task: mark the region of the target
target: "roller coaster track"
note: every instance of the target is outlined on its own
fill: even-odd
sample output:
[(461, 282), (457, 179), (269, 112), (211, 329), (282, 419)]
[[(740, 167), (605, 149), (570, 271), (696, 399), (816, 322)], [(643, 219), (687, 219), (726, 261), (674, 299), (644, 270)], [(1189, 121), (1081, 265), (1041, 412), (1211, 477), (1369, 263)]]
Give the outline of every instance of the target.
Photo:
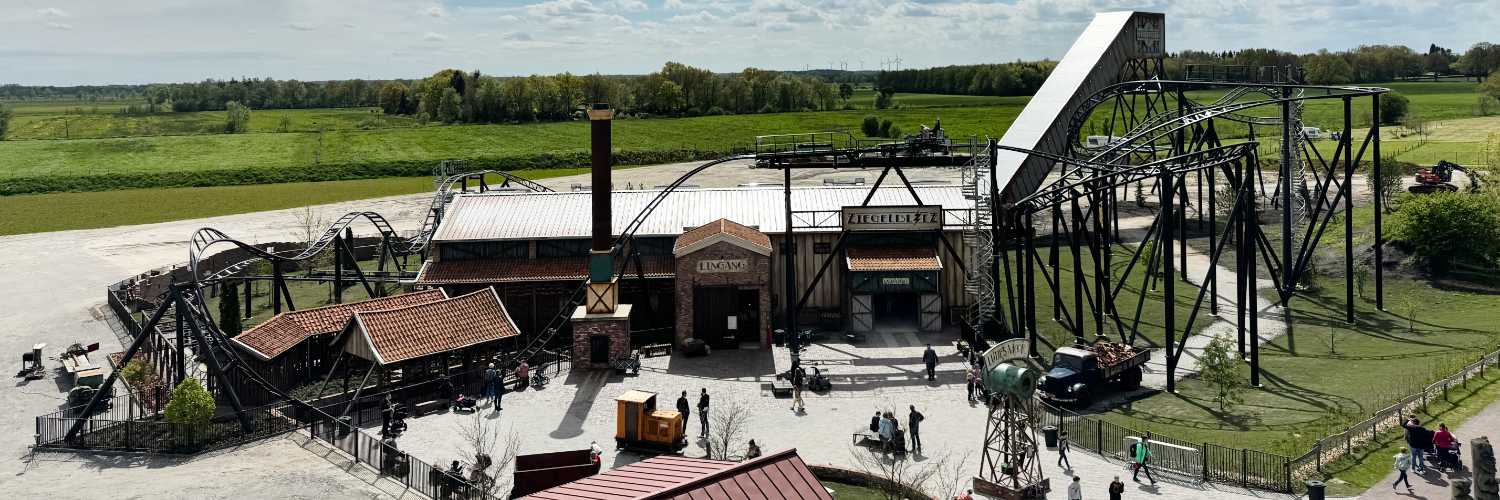
[[(451, 175), (438, 182), (422, 226), (417, 235), (403, 240), (387, 219), (375, 212), (348, 212), (327, 226), (321, 234), (298, 252), (290, 255), (269, 252), (235, 239), (214, 228), (199, 228), (190, 239), (189, 264), (192, 278), (202, 286), (211, 285), (236, 274), (262, 260), (276, 263), (299, 262), (314, 258), (328, 248), (339, 234), (363, 218), (375, 228), (393, 255), (400, 256), (418, 254), (425, 250), (441, 219), (446, 206), (457, 193), (453, 187), (470, 179), (491, 175), (501, 176), (505, 180), (503, 186), (514, 183), (536, 192), (553, 192), (548, 187), (508, 172), (496, 170), (483, 170)], [(244, 250), (253, 256), (225, 267), (205, 276), (201, 272), (201, 262), (210, 248), (222, 243), (233, 245)]]

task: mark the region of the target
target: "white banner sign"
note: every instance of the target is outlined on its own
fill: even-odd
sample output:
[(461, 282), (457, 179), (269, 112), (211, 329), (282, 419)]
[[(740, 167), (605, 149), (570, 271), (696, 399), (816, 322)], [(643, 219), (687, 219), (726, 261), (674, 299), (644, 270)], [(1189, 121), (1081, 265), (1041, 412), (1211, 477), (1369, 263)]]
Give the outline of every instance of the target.
[(1027, 341), (1024, 339), (1011, 339), (996, 344), (982, 354), (986, 367), (991, 368), (997, 366), (1001, 363), (1014, 360), (1027, 358)]
[(748, 259), (722, 259), (720, 260), (699, 260), (697, 266), (697, 272), (702, 273), (735, 273), (746, 272), (748, 269)]
[(895, 230), (908, 231), (941, 229), (943, 220), (942, 206), (931, 205), (927, 206), (858, 206), (842, 207), (842, 227), (846, 230), (868, 231), (873, 230)]

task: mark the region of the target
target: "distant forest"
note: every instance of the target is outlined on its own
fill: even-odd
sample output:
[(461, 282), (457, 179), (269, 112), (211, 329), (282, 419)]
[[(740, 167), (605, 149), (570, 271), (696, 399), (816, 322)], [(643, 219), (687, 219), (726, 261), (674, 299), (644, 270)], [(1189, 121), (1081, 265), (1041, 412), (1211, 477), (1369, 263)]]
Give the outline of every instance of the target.
[[(872, 84), (881, 94), (876, 106), (897, 105), (890, 97), (898, 93), (922, 93), (1010, 96), (1033, 95), (1057, 63), (1051, 61), (965, 65), (891, 71), (844, 71), (828, 69), (782, 72), (749, 68), (737, 73), (717, 73), (671, 61), (648, 75), (536, 75), (521, 77), (493, 77), (477, 71), (442, 70), (427, 78), (411, 80), (341, 80), (314, 82), (250, 78), (169, 84), (81, 86), (72, 87), (0, 85), (0, 100), (143, 100), (121, 111), (126, 114), (223, 110), (232, 101), (257, 109), (379, 107), (389, 114), (402, 114), (441, 122), (511, 122), (566, 119), (577, 116), (583, 103), (603, 101), (628, 114), (678, 116), (848, 109), (853, 85)], [(1270, 49), (1249, 49), (1219, 52), (1189, 50), (1170, 55), (1166, 62), (1166, 78), (1183, 78), (1187, 66), (1196, 64), (1302, 68), (1309, 84), (1334, 84), (1389, 81), (1396, 78), (1426, 75), (1487, 75), (1500, 69), (1500, 45), (1484, 42), (1461, 52), (1431, 44), (1424, 53), (1400, 45), (1370, 45), (1339, 52), (1320, 51), (1302, 55)]]

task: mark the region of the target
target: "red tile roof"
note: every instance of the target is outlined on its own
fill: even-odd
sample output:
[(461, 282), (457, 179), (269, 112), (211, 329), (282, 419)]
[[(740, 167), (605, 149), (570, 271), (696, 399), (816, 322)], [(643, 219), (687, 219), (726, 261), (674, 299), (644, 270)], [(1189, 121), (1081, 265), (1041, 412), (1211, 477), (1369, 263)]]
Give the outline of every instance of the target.
[(851, 271), (933, 271), (943, 269), (935, 248), (913, 247), (851, 247), (846, 250), (847, 267)]
[[(564, 257), (560, 258), (512, 259), (484, 259), (455, 261), (427, 262), (419, 272), (415, 283), (424, 285), (467, 284), (490, 284), (494, 283), (581, 280), (588, 278), (587, 257)], [(674, 277), (673, 259), (667, 256), (642, 256), (641, 262), (646, 278)], [(626, 262), (626, 276), (636, 276), (635, 262)]]
[(381, 364), (391, 364), (517, 336), (518, 330), (493, 288), (486, 288), (463, 296), (393, 309), (355, 312), (353, 320), (354, 332), (345, 345), (350, 352)]
[(445, 299), (446, 295), (443, 291), (434, 289), (367, 300), (281, 313), (266, 321), (239, 334), (232, 341), (263, 360), (271, 360), (312, 336), (340, 332), (355, 312), (385, 309), (414, 305)]
[(603, 500), (658, 499), (690, 500), (707, 499), (828, 500), (833, 498), (813, 475), (793, 448), (744, 462), (733, 462), (670, 456), (659, 456), (604, 472), (597, 475), (532, 494), (522, 498), (544, 500)]
[(674, 254), (681, 255), (687, 251), (697, 250), (701, 243), (717, 236), (721, 239), (753, 250), (758, 249), (764, 254), (768, 254), (773, 250), (768, 236), (760, 231), (723, 218), (717, 220), (690, 230), (686, 231), (675, 240), (674, 249)]

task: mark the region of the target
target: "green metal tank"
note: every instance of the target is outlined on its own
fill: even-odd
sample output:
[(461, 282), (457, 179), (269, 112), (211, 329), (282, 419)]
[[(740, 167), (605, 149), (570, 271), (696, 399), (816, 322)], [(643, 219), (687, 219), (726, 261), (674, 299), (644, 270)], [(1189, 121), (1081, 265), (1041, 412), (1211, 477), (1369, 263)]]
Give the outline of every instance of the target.
[(1035, 390), (1039, 375), (1037, 371), (1014, 365), (1003, 364), (988, 369), (982, 380), (984, 387), (992, 393), (997, 393), (1011, 395), (1024, 399), (1029, 399)]

